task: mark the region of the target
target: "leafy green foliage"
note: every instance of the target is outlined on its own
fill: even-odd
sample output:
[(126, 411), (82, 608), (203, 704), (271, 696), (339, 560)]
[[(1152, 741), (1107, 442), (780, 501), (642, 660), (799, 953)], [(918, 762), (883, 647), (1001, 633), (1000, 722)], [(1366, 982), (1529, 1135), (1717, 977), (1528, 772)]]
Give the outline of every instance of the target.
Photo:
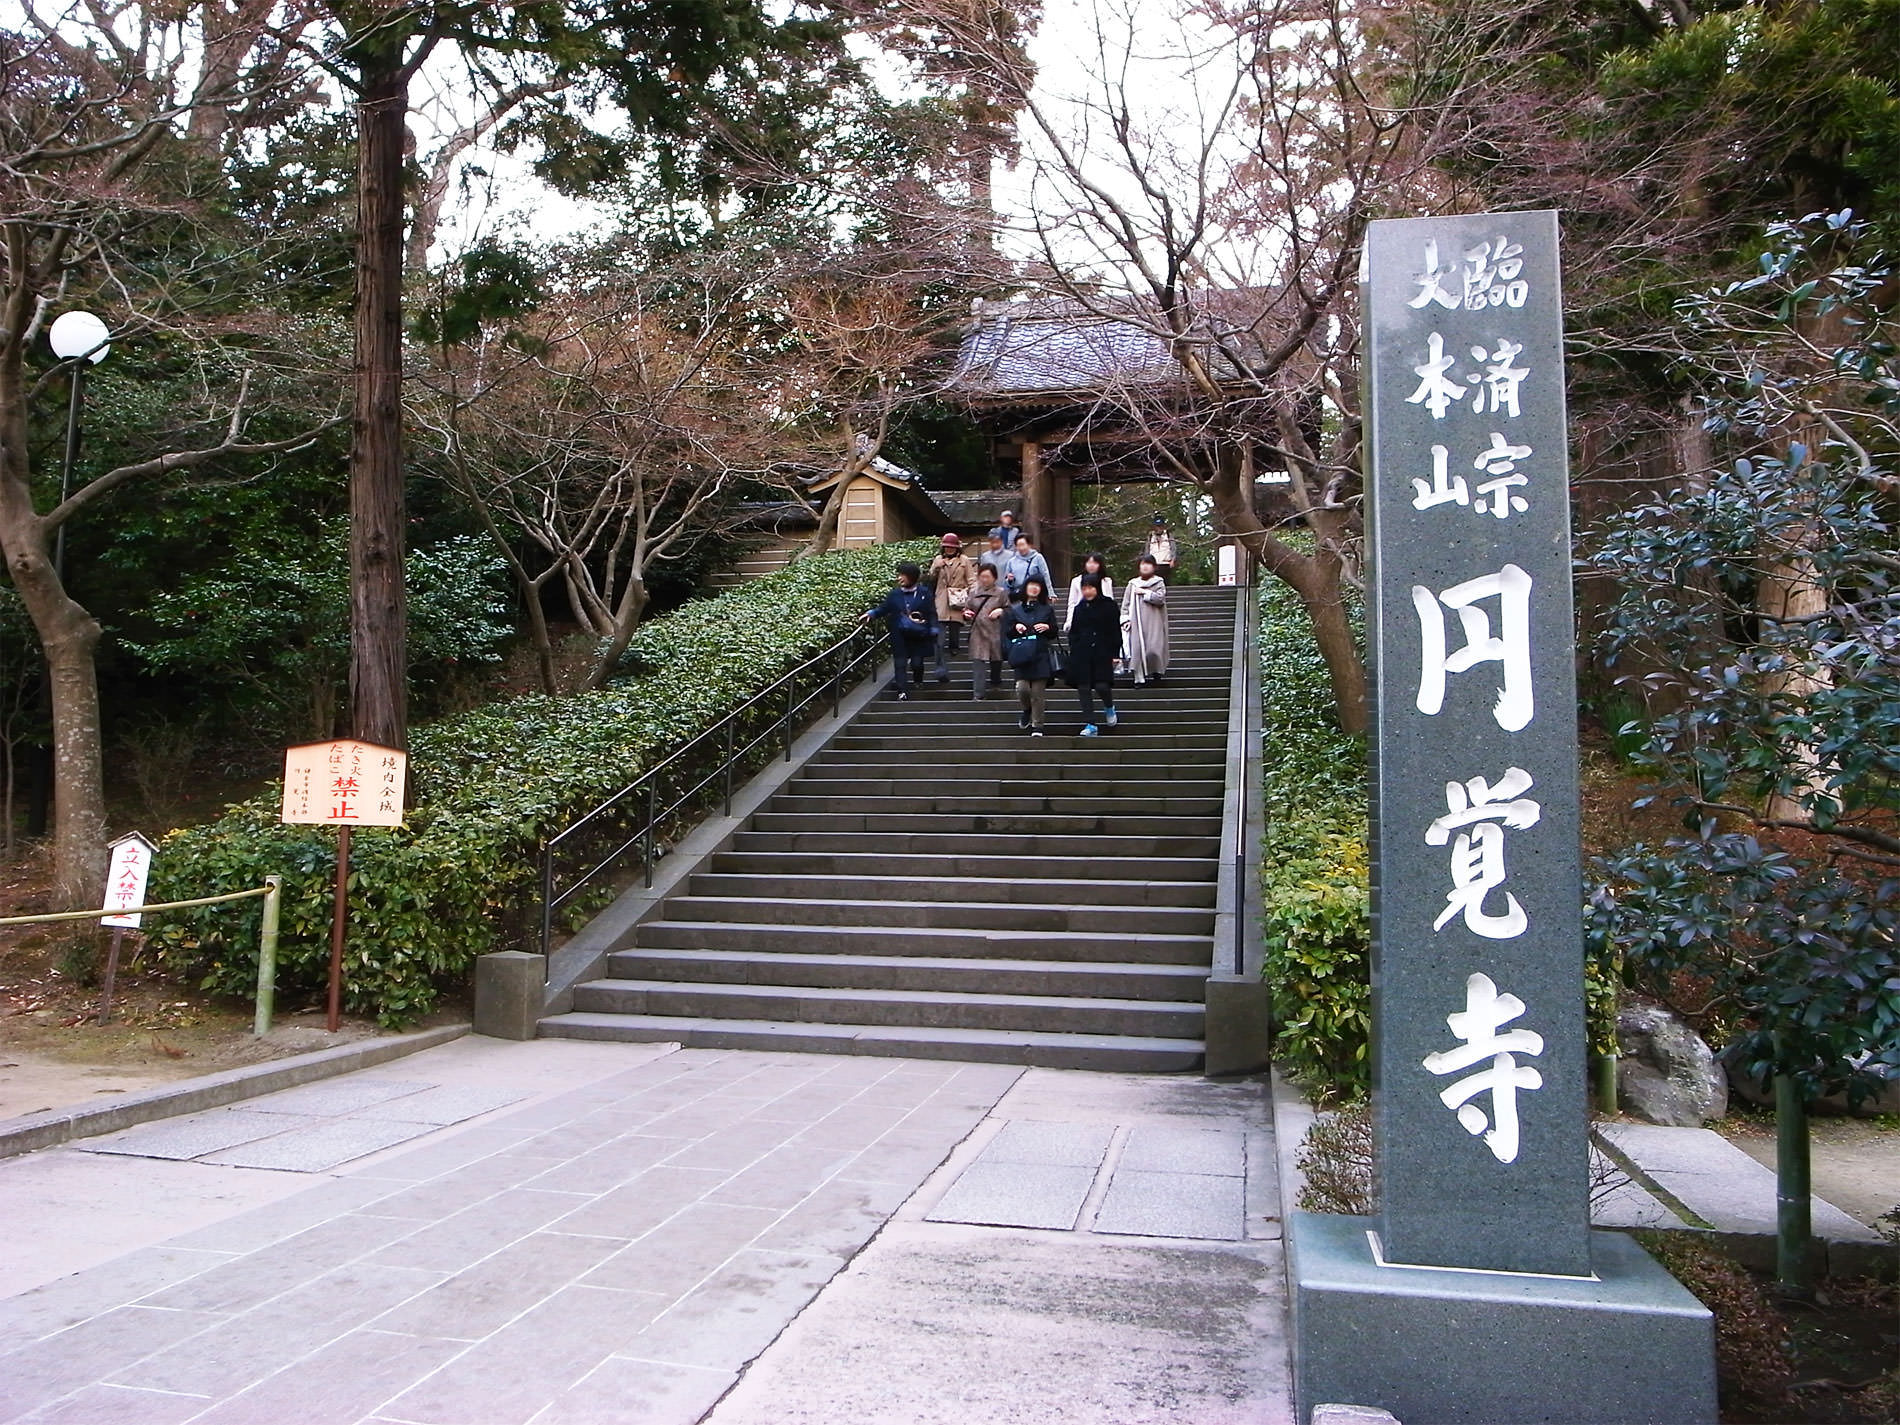
[(1766, 849), (1751, 835), (1717, 832), (1710, 823), (1699, 837), (1672, 840), (1654, 849), (1642, 844), (1596, 863), (1601, 876), (1589, 899), (1586, 924), (1593, 941), (1622, 955), (1643, 988), (1658, 999), (1680, 1003), (1684, 983), (1702, 1011), (1738, 1014), (1742, 1024), (1735, 1043), (1746, 1071), (1765, 1083), (1777, 1073), (1797, 1077), (1812, 1098), (1843, 1091), (1856, 1102), (1900, 1075), (1900, 881), (1859, 881), (1824, 863)]
[[(780, 573), (649, 623), (633, 639), (634, 672), (599, 692), (559, 699), (532, 694), (415, 729), (411, 741), (413, 808), (401, 829), (361, 829), (352, 836), (351, 915), (345, 967), (346, 1006), (394, 1026), (430, 1009), (445, 987), (467, 980), (475, 956), (519, 941), (536, 896), (540, 843), (756, 692), (843, 635), (889, 583), (893, 559), (923, 557), (934, 544), (919, 541), (802, 560)], [(330, 829), (279, 824), (280, 792), (274, 787), (210, 825), (170, 832), (155, 859), (152, 900), (180, 899), (255, 886), (273, 872), (286, 877), (277, 975), (281, 995), (313, 994), (325, 980), (336, 841)], [(259, 908), (248, 902), (165, 916), (149, 932), (158, 955), (217, 993), (245, 997), (254, 987)]]
[(1339, 729), (1326, 670), (1297, 597), (1282, 581), (1271, 580), (1261, 586), (1258, 640), (1264, 708), (1263, 770), (1266, 828), (1263, 844), (1264, 977), (1271, 987), (1278, 1063), (1316, 1087), (1331, 1087), (1350, 1096), (1364, 1094), (1369, 1082), (1370, 984), (1369, 868), (1365, 742)]
[[(346, 533), (339, 527), (318, 543), (253, 551), (210, 572), (192, 575), (154, 599), (149, 612), (160, 636), (126, 645), (156, 670), (197, 674), (217, 680), (290, 737), (328, 737), (348, 668), (350, 582)], [(504, 563), (479, 536), (458, 536), (409, 552), (406, 561), (409, 619), (408, 648), (415, 682), (425, 688), (445, 664), (495, 662), (500, 645), (511, 635), (510, 605), (500, 586)]]
[[(1680, 1008), (1733, 1018), (1749, 1072), (1795, 1076), (1809, 1092), (1863, 1094), (1900, 1072), (1900, 884), (1889, 878), (1900, 847), (1892, 826), (1900, 775), (1900, 599), (1890, 497), (1900, 391), (1889, 289), (1895, 269), (1847, 212), (1773, 225), (1756, 274), (1685, 303), (1682, 317), (1730, 379), (1708, 425), (1753, 452), (1699, 485), (1641, 505), (1612, 523), (1589, 565), (1615, 587), (1600, 648), (1653, 703), (1637, 760), (1658, 774), (1698, 832), (1599, 862), (1590, 929), (1603, 953), (1622, 955), (1648, 991)], [(1719, 816), (1779, 833), (1790, 828), (1818, 838), (1833, 861), (1771, 849), (1717, 822)], [(1803, 428), (1822, 437), (1817, 450), (1787, 436)]]

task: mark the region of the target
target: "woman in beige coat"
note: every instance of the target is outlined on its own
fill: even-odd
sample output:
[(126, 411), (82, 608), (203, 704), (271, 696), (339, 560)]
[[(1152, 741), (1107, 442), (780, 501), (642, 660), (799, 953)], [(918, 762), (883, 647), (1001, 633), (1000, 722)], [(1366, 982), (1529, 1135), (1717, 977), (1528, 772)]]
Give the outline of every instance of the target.
[(969, 629), (969, 655), (972, 665), (972, 699), (986, 699), (992, 686), (1001, 687), (1002, 659), (1001, 619), (1010, 601), (1007, 592), (998, 581), (996, 568), (986, 564), (979, 569), (976, 583), (962, 612)]
[(938, 684), (947, 684), (950, 680), (948, 657), (959, 651), (959, 642), (965, 622), (963, 615), (966, 600), (975, 582), (975, 565), (962, 551), (960, 537), (952, 532), (942, 537), (940, 553), (930, 563), (923, 580), (934, 589), (935, 606), (941, 630), (936, 647), (935, 674)]

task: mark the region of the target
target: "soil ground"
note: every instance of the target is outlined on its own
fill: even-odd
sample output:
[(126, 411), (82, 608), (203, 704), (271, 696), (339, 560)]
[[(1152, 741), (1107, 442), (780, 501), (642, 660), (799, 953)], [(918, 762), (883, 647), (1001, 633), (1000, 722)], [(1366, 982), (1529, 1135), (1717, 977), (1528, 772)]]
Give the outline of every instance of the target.
[[(1882, 1216), (1900, 1209), (1900, 1115), (1884, 1115), (1878, 1118), (1816, 1117), (1810, 1119), (1811, 1169), (1815, 1193), (1871, 1228), (1893, 1230), (1896, 1223), (1881, 1221)], [(1771, 1169), (1775, 1167), (1776, 1139), (1772, 1113), (1732, 1106), (1730, 1116), (1713, 1126), (1752, 1157)]]
[[(127, 935), (109, 1023), (98, 1024), (99, 990), (71, 977), (60, 926), (0, 927), (0, 1119), (89, 1103), (184, 1079), (325, 1048), (385, 1033), (374, 1022), (346, 1018), (335, 1035), (326, 1032), (321, 1008), (282, 1003), (271, 1032), (262, 1038), (252, 1035), (252, 1006), (218, 1003), (156, 971), (139, 956), (136, 932)], [(48, 911), (49, 862), (37, 848), (0, 869), (0, 916)], [(467, 1006), (449, 1003), (424, 1019), (423, 1026), (467, 1018)]]

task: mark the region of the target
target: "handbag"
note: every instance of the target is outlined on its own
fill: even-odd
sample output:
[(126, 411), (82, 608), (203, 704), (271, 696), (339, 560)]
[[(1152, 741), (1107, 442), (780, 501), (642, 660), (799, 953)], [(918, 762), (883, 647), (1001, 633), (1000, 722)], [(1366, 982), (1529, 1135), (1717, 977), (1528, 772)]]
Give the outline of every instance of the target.
[(1068, 663), (1066, 651), (1059, 639), (1052, 639), (1048, 642), (1047, 651), (1050, 679), (1062, 677)]
[(969, 592), (967, 588), (960, 588), (947, 591), (947, 606), (953, 610), (961, 610), (967, 606), (969, 598)]
[(1005, 652), (1006, 660), (1013, 670), (1023, 671), (1039, 665), (1044, 653), (1041, 639), (1033, 634), (1015, 636), (1008, 640)]

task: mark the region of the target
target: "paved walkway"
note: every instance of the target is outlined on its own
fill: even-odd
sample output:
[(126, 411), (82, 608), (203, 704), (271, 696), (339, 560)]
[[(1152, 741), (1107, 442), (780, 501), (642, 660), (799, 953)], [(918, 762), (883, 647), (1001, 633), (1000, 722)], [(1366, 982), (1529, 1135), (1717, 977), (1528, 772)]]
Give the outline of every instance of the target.
[(93, 1425), (566, 1422), (963, 1421), (1012, 1417), (1088, 1422), (1289, 1420), (1272, 1149), (1258, 1087), (920, 1061), (469, 1039), (354, 1075), (1, 1163), (0, 1420)]

